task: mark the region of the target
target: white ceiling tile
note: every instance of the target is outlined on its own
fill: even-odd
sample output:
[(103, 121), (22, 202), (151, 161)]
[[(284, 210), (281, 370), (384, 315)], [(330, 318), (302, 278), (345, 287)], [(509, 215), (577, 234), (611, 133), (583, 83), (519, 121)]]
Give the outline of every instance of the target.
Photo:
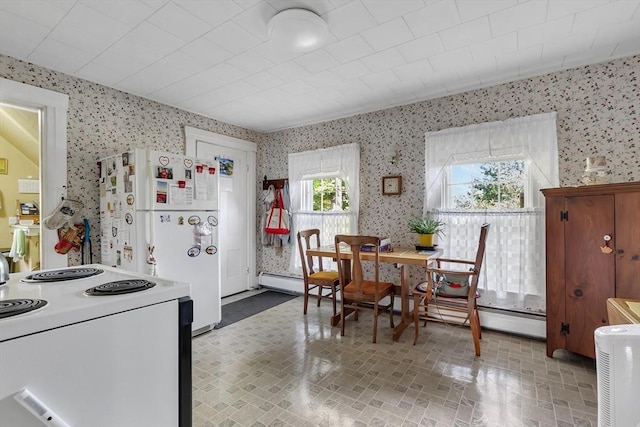
[(412, 33), (406, 23), (402, 18), (397, 18), (393, 20), (363, 32), (362, 36), (375, 51), (380, 51), (414, 39)]
[(157, 11), (161, 6), (153, 7), (150, 5), (138, 0), (116, 1), (92, 0), (83, 0), (82, 3), (88, 7), (97, 11), (105, 15), (130, 27), (137, 25)]
[(247, 76), (247, 73), (227, 63), (221, 63), (204, 71), (204, 73), (208, 74), (211, 79), (223, 85), (234, 82)]
[(640, 43), (640, 13), (636, 13), (632, 19), (623, 23), (619, 23), (607, 25), (600, 27), (597, 33), (593, 46), (595, 48), (605, 45), (608, 45), (618, 43), (623, 43), (629, 41), (635, 41), (636, 43)]
[(423, 37), (403, 44), (397, 47), (397, 49), (408, 62), (410, 62), (426, 58), (432, 55), (444, 52), (445, 48), (438, 34)]
[(228, 50), (237, 54), (245, 51), (255, 46), (259, 45), (262, 42), (252, 34), (243, 29), (233, 22), (226, 22), (203, 36), (213, 42), (224, 46)]
[(181, 47), (179, 51), (198, 59), (209, 66), (212, 66), (222, 62), (232, 57), (232, 53), (215, 43), (203, 37), (201, 37)]
[(26, 1), (24, 0), (2, 0), (0, 3), (0, 11), (4, 12), (8, 12), (16, 16), (22, 17), (27, 20), (45, 27), (51, 30), (71, 9), (75, 4), (75, 0), (65, 1), (35, 0)]
[(489, 16), (493, 37), (498, 36), (539, 24), (545, 21), (547, 1), (542, 1), (532, 0), (525, 3), (521, 3), (516, 6), (511, 7), (492, 14)]
[[(586, 36), (577, 34), (575, 34), (557, 41), (551, 41), (544, 43), (542, 51), (542, 60), (550, 60), (570, 54), (573, 52), (581, 52), (588, 51), (592, 46), (595, 39), (595, 35)], [(521, 49), (521, 52), (527, 52), (526, 49)]]
[(420, 80), (423, 81), (422, 79), (430, 75), (434, 74), (434, 70), (432, 64), (426, 59), (422, 59), (424, 60), (415, 61), (408, 64), (401, 65), (393, 68), (393, 72), (403, 81), (413, 81), (415, 78), (415, 76), (420, 76)]
[(406, 14), (413, 12), (423, 7), (424, 7), (424, 1), (420, 0), (396, 0), (392, 1), (384, 0), (367, 0), (364, 5), (378, 23), (383, 23)]
[(610, 3), (610, 0), (582, 0), (578, 1), (574, 0), (554, 0), (549, 2), (547, 9), (547, 20), (553, 20), (570, 15), (572, 16), (576, 13)]
[(233, 18), (233, 21), (246, 31), (252, 34), (257, 38), (262, 41), (268, 40), (268, 36), (267, 25), (269, 21), (277, 12), (268, 2), (262, 1)]
[(78, 71), (78, 76), (84, 79), (94, 82), (103, 82), (100, 84), (108, 84), (112, 86), (116, 84), (120, 81), (128, 77), (131, 73), (124, 67), (119, 67), (117, 63), (111, 64), (107, 66), (92, 61), (83, 67)]
[(559, 39), (567, 37), (570, 33), (573, 22), (573, 16), (566, 16), (566, 17), (547, 22), (524, 29), (518, 31), (518, 47), (526, 47), (547, 42), (552, 42)]
[(275, 10), (280, 11), (287, 9), (294, 8), (300, 8), (309, 10), (319, 15), (322, 15), (335, 8), (335, 6), (328, 1), (308, 0), (267, 0), (268, 2)]
[(289, 61), (275, 66), (267, 70), (270, 74), (285, 81), (291, 81), (304, 78), (310, 75), (309, 71), (308, 71), (293, 61)]
[(374, 52), (370, 45), (359, 35), (356, 35), (351, 37), (329, 45), (325, 49), (340, 62), (345, 63), (362, 57), (370, 54)]
[(380, 87), (389, 86), (399, 81), (398, 77), (393, 71), (389, 70), (385, 70), (377, 73), (370, 74), (361, 78), (362, 81), (368, 86), (373, 89), (379, 88)]
[(92, 53), (64, 44), (52, 39), (45, 39), (28, 57), (28, 61), (40, 64), (46, 64), (46, 67), (69, 74), (73, 74), (89, 62), (92, 56)]
[(247, 76), (243, 80), (247, 83), (255, 87), (259, 90), (264, 90), (272, 88), (281, 85), (285, 81), (271, 74), (267, 73), (258, 73)]
[(468, 67), (473, 63), (473, 59), (468, 48), (463, 48), (452, 51), (449, 51), (429, 57), (429, 60), (437, 73), (446, 72), (455, 72), (458, 68)]
[(416, 38), (426, 36), (454, 26), (460, 24), (461, 20), (454, 1), (440, 1), (403, 17), (410, 29)]
[(335, 73), (328, 71), (322, 71), (322, 72), (314, 74), (302, 80), (316, 88), (323, 88), (337, 84), (342, 80)]
[(594, 48), (580, 52), (574, 52), (564, 57), (563, 65), (569, 68), (574, 67), (585, 65), (589, 63), (594, 54), (603, 57), (611, 56), (615, 48), (615, 45), (610, 45), (608, 46), (601, 46), (597, 48)]
[(494, 13), (503, 9), (517, 5), (517, 0), (512, 0), (455, 0), (462, 22), (472, 21), (478, 18), (488, 16), (489, 14)]
[(2, 46), (2, 52), (19, 59), (26, 59), (31, 52), (46, 38), (50, 31), (47, 27), (36, 22), (27, 20), (22, 17), (4, 11), (0, 16), (0, 46)]
[(213, 1), (193, 0), (174, 0), (174, 2), (192, 14), (198, 17), (213, 27), (216, 27), (230, 20), (235, 16), (241, 13), (244, 9), (238, 5), (234, 0), (217, 0)]
[(98, 51), (105, 49), (114, 43), (128, 32), (130, 28), (124, 24), (94, 10), (82, 4), (76, 4), (49, 34), (50, 38), (68, 46), (74, 46), (87, 52)]
[(332, 68), (329, 72), (337, 76), (341, 79), (347, 81), (356, 78), (358, 78), (369, 73), (370, 71), (368, 67), (360, 60), (357, 60)]
[(402, 65), (406, 63), (405, 58), (394, 48), (376, 53), (363, 58), (360, 60), (373, 72), (377, 72)]
[[(628, 22), (638, 10), (640, 6), (640, 1), (627, 1), (621, 0), (604, 6), (600, 6), (586, 11), (577, 13), (573, 25), (571, 33), (584, 33), (588, 32), (594, 28)], [(640, 34), (636, 33), (639, 37)]]
[(244, 9), (249, 9), (257, 4), (264, 0), (234, 0), (236, 3)]
[(532, 67), (539, 66), (542, 53), (542, 48), (541, 44), (536, 46), (533, 46), (510, 53), (501, 54), (496, 56), (496, 61), (498, 68), (498, 72), (505, 72), (516, 69), (520, 67)]
[(491, 38), (491, 31), (488, 18), (484, 17), (479, 19), (461, 24), (449, 29), (441, 31), (439, 34), (442, 41), (447, 50), (453, 50), (476, 43), (485, 41)]
[(132, 41), (125, 37), (104, 51), (91, 61), (97, 65), (102, 65), (106, 67), (114, 67), (121, 68), (126, 71), (128, 75), (133, 74), (150, 65), (165, 56), (165, 53), (156, 51), (156, 49), (141, 45)]
[(495, 38), (479, 43), (472, 44), (469, 48), (475, 60), (484, 57), (488, 57), (493, 58), (497, 55), (513, 52), (518, 49), (518, 36), (516, 32), (512, 32), (499, 37)]
[(220, 79), (221, 71), (213, 68), (202, 71), (185, 79), (153, 92), (154, 96), (170, 99), (180, 102), (196, 97), (201, 94), (208, 92), (223, 86), (231, 81), (235, 80), (235, 76), (232, 78), (227, 76), (226, 80)]
[(340, 63), (324, 49), (317, 49), (294, 60), (294, 62), (303, 67), (303, 68), (311, 73), (319, 72), (338, 65)]
[(211, 30), (213, 27), (201, 19), (185, 10), (174, 3), (168, 3), (147, 19), (147, 22), (157, 26), (162, 29), (186, 42), (191, 41), (201, 36)]
[(361, 32), (367, 29), (372, 28), (376, 25), (376, 21), (360, 1), (355, 1), (330, 11), (324, 17), (329, 26), (329, 31), (335, 35), (339, 39), (344, 39)]
[(632, 38), (622, 42), (619, 42), (614, 50), (613, 55), (612, 53), (612, 58), (618, 58), (626, 56), (637, 55), (640, 50), (640, 38)]
[(297, 80), (292, 82), (286, 83), (280, 86), (279, 89), (290, 94), (307, 94), (316, 90), (316, 88), (305, 82), (301, 80)]
[(251, 51), (247, 51), (233, 57), (226, 61), (227, 63), (236, 67), (242, 70), (248, 74), (252, 74), (264, 70), (273, 66), (274, 64), (263, 57)]
[(174, 51), (185, 44), (182, 40), (152, 24), (145, 22), (143, 22), (125, 36), (125, 40), (155, 50), (153, 51), (164, 55)]

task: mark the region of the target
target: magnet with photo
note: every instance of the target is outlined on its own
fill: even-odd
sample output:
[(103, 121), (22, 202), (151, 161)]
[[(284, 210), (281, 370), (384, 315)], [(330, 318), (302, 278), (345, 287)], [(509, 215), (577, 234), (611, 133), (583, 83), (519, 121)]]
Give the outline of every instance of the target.
[(188, 218), (188, 224), (193, 225), (195, 225), (200, 224), (201, 220), (201, 218), (200, 217), (196, 215), (193, 215)]
[(133, 217), (131, 213), (126, 213), (125, 216), (125, 220), (128, 225), (131, 225), (133, 222)]
[(208, 215), (207, 221), (210, 225), (215, 226), (219, 225), (218, 224), (218, 220), (215, 216), (211, 215), (209, 217)]
[(185, 179), (190, 180), (192, 179), (192, 170), (190, 169), (185, 169)]
[(168, 189), (168, 184), (165, 182), (161, 181), (157, 181), (156, 190), (156, 202), (159, 203), (165, 204), (169, 201), (167, 201)]
[(178, 219), (178, 225), (184, 225), (184, 218), (183, 216), (179, 216)]
[(123, 153), (122, 156), (122, 165), (124, 166), (128, 166), (129, 162), (129, 153)]
[(173, 168), (166, 167), (162, 166), (158, 166), (160, 167), (157, 167), (157, 173), (156, 178), (165, 179), (173, 179)]
[(127, 205), (133, 205), (135, 199), (133, 194), (128, 194), (126, 198), (126, 201)]
[(208, 246), (205, 250), (207, 254), (212, 255), (216, 254), (217, 252), (217, 247), (212, 245), (210, 246)]
[(190, 257), (195, 257), (199, 255), (201, 250), (200, 249), (199, 247), (195, 246), (192, 247), (187, 250), (187, 255)]

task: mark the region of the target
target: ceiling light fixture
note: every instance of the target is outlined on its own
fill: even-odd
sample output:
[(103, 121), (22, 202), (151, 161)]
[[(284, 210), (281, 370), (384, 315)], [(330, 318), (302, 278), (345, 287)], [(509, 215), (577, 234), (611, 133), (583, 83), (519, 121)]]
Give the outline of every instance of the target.
[(271, 18), (268, 24), (268, 35), (273, 45), (279, 48), (292, 52), (308, 52), (316, 49), (320, 47), (325, 43), (328, 33), (327, 23), (319, 16), (313, 12), (305, 9), (295, 8), (291, 8), (280, 12)]

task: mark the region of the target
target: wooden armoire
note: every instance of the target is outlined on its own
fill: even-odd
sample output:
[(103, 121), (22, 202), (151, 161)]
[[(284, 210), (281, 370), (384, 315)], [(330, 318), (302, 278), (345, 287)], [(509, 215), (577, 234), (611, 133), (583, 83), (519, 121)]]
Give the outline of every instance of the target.
[(640, 182), (623, 183), (542, 189), (545, 198), (546, 244), (546, 308), (547, 356), (552, 357), (555, 349), (564, 349), (595, 359), (594, 329), (607, 324), (607, 297), (640, 299)]

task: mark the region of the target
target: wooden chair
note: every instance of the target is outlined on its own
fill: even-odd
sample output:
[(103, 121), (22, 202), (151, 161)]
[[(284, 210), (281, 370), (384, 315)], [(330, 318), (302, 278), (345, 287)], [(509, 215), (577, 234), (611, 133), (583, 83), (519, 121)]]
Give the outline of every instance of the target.
[[(379, 281), (379, 254), (380, 238), (371, 236), (336, 235), (335, 240), (336, 252), (340, 277), (341, 301), (341, 311), (340, 315), (341, 327), (341, 335), (345, 336), (345, 309), (355, 310), (354, 319), (358, 321), (358, 311), (364, 308), (373, 308), (374, 317), (373, 330), (373, 343), (376, 343), (377, 335), (377, 321), (380, 310), (388, 310), (390, 315), (390, 328), (394, 327), (393, 315), (394, 283)], [(374, 280), (364, 279), (361, 256), (361, 249), (362, 245), (370, 245), (372, 249), (374, 272)], [(382, 306), (378, 303), (389, 295), (391, 304)], [(350, 247), (352, 253), (346, 253), (344, 247), (340, 248), (343, 242)], [(350, 263), (351, 269), (346, 268)], [(361, 303), (369, 303), (368, 306)]]
[[(320, 307), (321, 299), (331, 299), (333, 307), (333, 316), (336, 316), (337, 310), (336, 296), (339, 285), (338, 271), (323, 270), (323, 262), (321, 257), (317, 257), (317, 271), (315, 270), (314, 257), (305, 255), (308, 249), (320, 247), (320, 231), (317, 229), (310, 229), (297, 232), (297, 237), (298, 247), (302, 263), (304, 286), (304, 315), (307, 314), (308, 301), (311, 290), (317, 289), (317, 306)], [(328, 294), (324, 294), (325, 289), (331, 290)]]
[[(419, 284), (414, 290), (414, 317), (415, 329), (414, 346), (419, 338), (419, 319), (464, 325), (468, 323), (471, 329), (476, 356), (480, 356), (480, 350), (481, 328), (477, 304), (477, 287), (484, 256), (486, 240), (490, 224), (483, 224), (481, 228), (477, 252), (475, 261), (470, 261), (439, 258), (435, 260), (436, 266), (427, 268), (426, 281)], [(446, 263), (451, 264), (460, 264), (470, 268), (467, 270), (444, 269), (442, 265)]]

